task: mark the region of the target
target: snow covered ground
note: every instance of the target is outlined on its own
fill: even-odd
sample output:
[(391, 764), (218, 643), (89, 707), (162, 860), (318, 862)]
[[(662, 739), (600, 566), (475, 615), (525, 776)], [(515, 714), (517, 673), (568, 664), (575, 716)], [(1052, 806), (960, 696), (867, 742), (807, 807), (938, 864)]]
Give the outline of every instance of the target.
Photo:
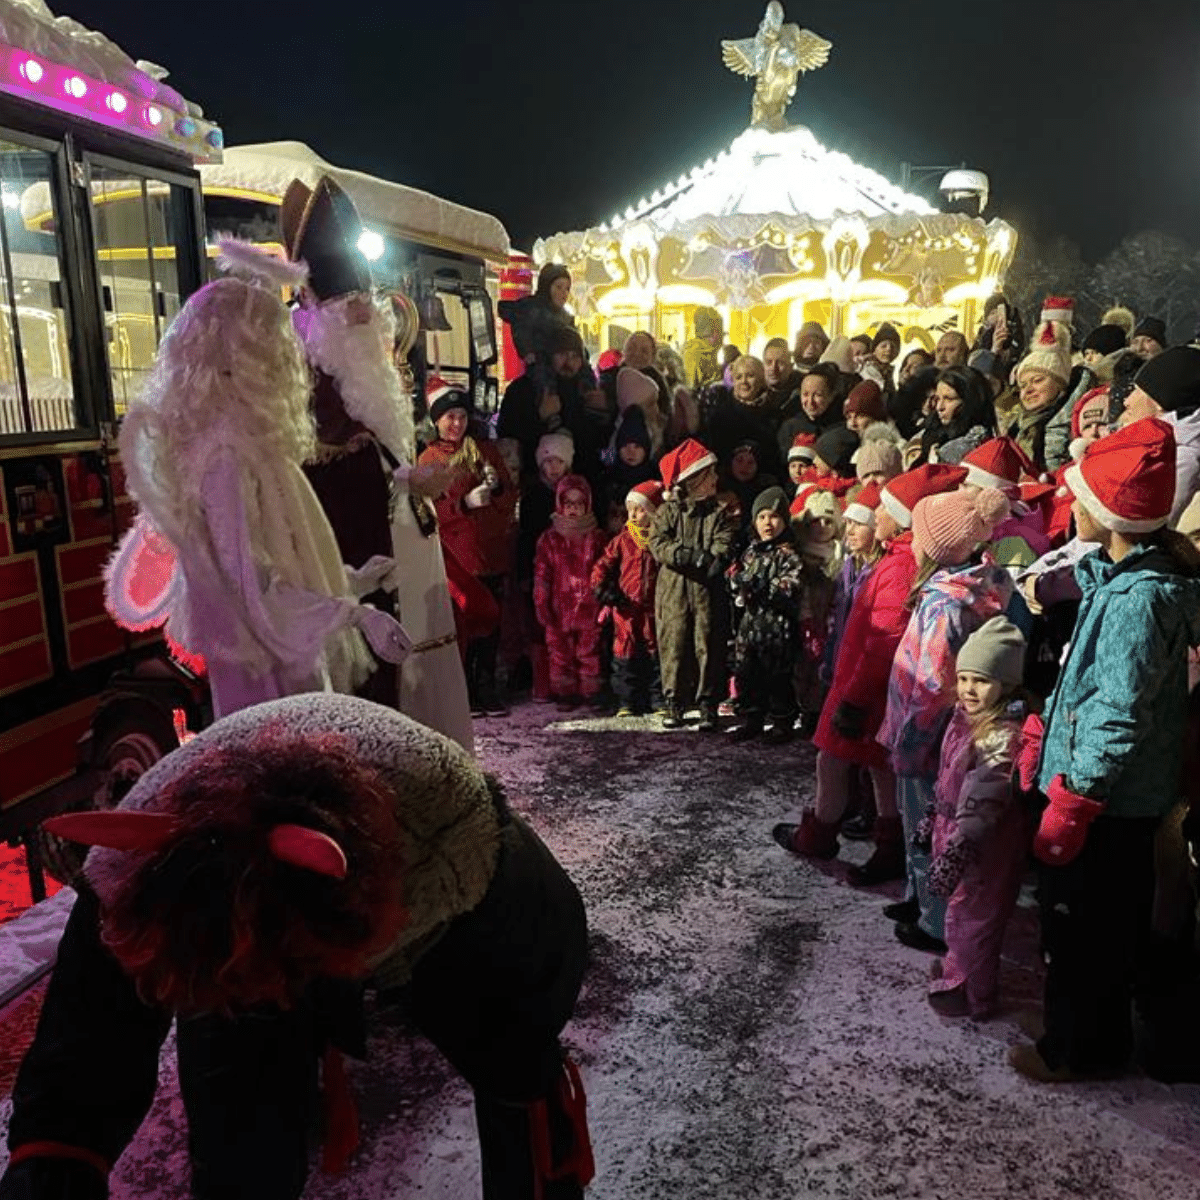
[[(1033, 913), (1021, 909), (1011, 933), (1005, 981), (1007, 1013), (988, 1025), (941, 1020), (925, 1004), (923, 982), (929, 959), (898, 944), (880, 910), (885, 894), (850, 889), (838, 864), (820, 867), (794, 860), (770, 842), (771, 823), (796, 811), (811, 789), (812, 750), (802, 743), (776, 750), (687, 732), (661, 733), (648, 721), (560, 721), (552, 709), (527, 705), (507, 720), (478, 723), (481, 756), (576, 878), (589, 908), (595, 962), (568, 1041), (584, 1071), (597, 1164), (594, 1200), (797, 1200), (801, 1198), (980, 1200), (1016, 1195), (1028, 1200), (1081, 1196), (1102, 1200), (1190, 1200), (1200, 1193), (1200, 1087), (1168, 1087), (1143, 1079), (1052, 1088), (1025, 1083), (1005, 1065), (1005, 1046), (1020, 1038), (1013, 1014), (1038, 994)], [(356, 1070), (365, 1141), (353, 1170), (337, 1178), (313, 1176), (310, 1200), (465, 1200), (478, 1195), (477, 1154), (469, 1095), (430, 1048), (381, 1015), (368, 1064)], [(113, 1199), (186, 1196), (183, 1115), (168, 1054), (156, 1109), (114, 1174)]]

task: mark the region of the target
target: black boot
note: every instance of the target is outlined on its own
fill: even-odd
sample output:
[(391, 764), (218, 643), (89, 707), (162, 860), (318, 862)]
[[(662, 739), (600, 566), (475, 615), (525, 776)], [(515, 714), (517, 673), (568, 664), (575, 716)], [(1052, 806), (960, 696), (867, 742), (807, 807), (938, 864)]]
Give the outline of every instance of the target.
[(751, 740), (763, 734), (764, 728), (763, 720), (759, 717), (748, 717), (737, 727), (728, 733), (730, 740), (736, 742), (742, 742)]
[(697, 727), (699, 732), (718, 732), (720, 728), (720, 721), (717, 703), (705, 702), (701, 706), (701, 719)]
[(684, 723), (683, 713), (678, 704), (672, 701), (667, 703), (662, 714), (662, 727), (665, 729), (678, 729), (683, 727)]

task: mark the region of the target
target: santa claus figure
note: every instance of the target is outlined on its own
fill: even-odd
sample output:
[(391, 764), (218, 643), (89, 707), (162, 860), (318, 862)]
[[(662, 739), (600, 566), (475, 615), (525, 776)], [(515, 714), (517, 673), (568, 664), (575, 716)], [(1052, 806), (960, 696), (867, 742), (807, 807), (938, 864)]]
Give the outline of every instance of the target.
[(164, 624), (170, 641), (207, 667), (216, 717), (274, 697), (315, 690), (352, 691), (369, 677), (374, 658), (399, 664), (411, 643), (394, 617), (360, 600), (395, 568), (388, 545), (348, 566), (301, 466), (315, 451), (305, 359), (278, 291), (282, 282), (299, 282), (303, 275), (281, 275), (268, 258), (241, 244), (230, 244), (227, 253), (252, 280), (224, 277), (193, 294), (164, 337), (148, 381), (124, 418), (119, 441), (131, 493), (139, 504), (139, 517), (109, 567), (107, 598), (114, 617), (127, 628), (144, 629)]
[(312, 405), (317, 427), (317, 450), (305, 469), (332, 526), (346, 561), (357, 566), (377, 555), (395, 556), (398, 568), (383, 581), (384, 591), (371, 599), (385, 607), (396, 606), (415, 645), (399, 674), (381, 663), (359, 694), (401, 710), (472, 749), (473, 734), (446, 573), (431, 500), (446, 490), (450, 473), (440, 468), (414, 467), (413, 407), (392, 359), (394, 320), (389, 306), (374, 303), (369, 269), (356, 244), (362, 225), (350, 197), (329, 176), (323, 176), (313, 188), (295, 180), (283, 198), (279, 220), (289, 259), (305, 264), (309, 276), (293, 318), (306, 352), (312, 376)]

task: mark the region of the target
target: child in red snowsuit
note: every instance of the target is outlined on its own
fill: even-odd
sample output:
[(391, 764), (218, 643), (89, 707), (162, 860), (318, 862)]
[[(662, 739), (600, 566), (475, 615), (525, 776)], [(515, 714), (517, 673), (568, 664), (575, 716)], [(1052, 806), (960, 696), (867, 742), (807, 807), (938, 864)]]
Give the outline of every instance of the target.
[(600, 607), (591, 589), (592, 570), (603, 552), (608, 535), (598, 528), (592, 509), (591, 487), (581, 475), (567, 475), (558, 482), (552, 525), (538, 540), (534, 568), (534, 604), (537, 617), (545, 632), (549, 663), (551, 687), (563, 711), (576, 707), (580, 698), (597, 703), (602, 693)]
[(653, 516), (662, 501), (663, 487), (657, 481), (648, 481), (633, 488), (626, 497), (627, 524), (609, 544), (592, 571), (591, 584), (599, 602), (610, 608), (613, 622), (613, 649), (612, 682), (620, 707), (617, 716), (637, 716), (661, 707), (662, 697), (653, 604), (659, 566), (648, 549), (648, 539)]

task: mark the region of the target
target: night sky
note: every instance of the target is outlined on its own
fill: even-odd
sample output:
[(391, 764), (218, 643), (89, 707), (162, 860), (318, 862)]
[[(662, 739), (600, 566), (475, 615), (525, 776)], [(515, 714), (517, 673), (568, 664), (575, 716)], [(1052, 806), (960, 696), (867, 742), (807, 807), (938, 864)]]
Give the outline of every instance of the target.
[[(536, 236), (596, 224), (721, 150), (748, 124), (752, 85), (722, 67), (719, 40), (754, 36), (766, 0), (612, 0), (608, 4), (541, 0), (505, 4), (475, 0), (212, 0), (167, 5), (156, 0), (49, 0), (52, 9), (102, 31), (131, 54), (169, 67), (173, 84), (223, 126), (228, 144), (287, 139), (303, 140), (336, 165), (368, 171), (495, 214), (504, 221), (515, 245), (527, 249)], [(1200, 2), (1196, 0), (1006, 0), (974, 5), (959, 1), (829, 0), (823, 4), (784, 0), (787, 17), (833, 42), (829, 65), (802, 80), (788, 117), (899, 183), (901, 161), (933, 165), (965, 163), (990, 173), (994, 199), (990, 211), (1033, 233), (1067, 233), (1094, 259), (1131, 231), (1154, 226), (1200, 242)]]

